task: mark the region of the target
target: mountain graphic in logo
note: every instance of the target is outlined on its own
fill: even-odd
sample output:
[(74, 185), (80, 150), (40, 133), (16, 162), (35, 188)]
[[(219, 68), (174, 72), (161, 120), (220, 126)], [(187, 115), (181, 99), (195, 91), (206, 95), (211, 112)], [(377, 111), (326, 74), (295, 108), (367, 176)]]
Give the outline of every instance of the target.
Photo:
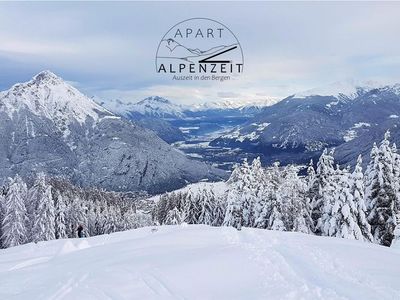
[(189, 62), (193, 63), (198, 62), (209, 63), (222, 62), (226, 63), (230, 63), (233, 61), (229, 57), (230, 52), (239, 48), (237, 43), (229, 45), (218, 45), (206, 50), (202, 50), (198, 48), (194, 49), (187, 47), (183, 45), (171, 38), (169, 38), (161, 41), (159, 50), (158, 54), (158, 58), (167, 58), (178, 59)]

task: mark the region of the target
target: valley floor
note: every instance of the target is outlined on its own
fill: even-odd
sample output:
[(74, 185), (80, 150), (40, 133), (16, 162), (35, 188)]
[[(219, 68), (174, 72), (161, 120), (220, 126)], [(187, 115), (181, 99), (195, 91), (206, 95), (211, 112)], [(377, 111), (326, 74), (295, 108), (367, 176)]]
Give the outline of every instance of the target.
[(383, 299), (400, 299), (400, 247), (396, 249), (350, 240), (319, 237), (297, 233), (280, 232), (246, 228), (241, 231), (226, 227), (211, 227), (200, 225), (158, 227), (155, 231), (151, 227), (84, 239), (59, 240), (25, 245), (0, 251), (0, 299), (194, 299)]

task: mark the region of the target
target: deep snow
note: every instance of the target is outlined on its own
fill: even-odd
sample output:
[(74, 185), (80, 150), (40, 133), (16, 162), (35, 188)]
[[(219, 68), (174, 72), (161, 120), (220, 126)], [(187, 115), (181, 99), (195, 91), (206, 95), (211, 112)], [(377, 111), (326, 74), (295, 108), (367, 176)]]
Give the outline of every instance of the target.
[(0, 299), (220, 299), (400, 299), (400, 249), (393, 249), (352, 240), (319, 237), (297, 233), (278, 232), (245, 228), (241, 231), (226, 227), (211, 227), (200, 225), (158, 227), (156, 232), (149, 227), (125, 232), (85, 239), (61, 240), (25, 245), (0, 251)]

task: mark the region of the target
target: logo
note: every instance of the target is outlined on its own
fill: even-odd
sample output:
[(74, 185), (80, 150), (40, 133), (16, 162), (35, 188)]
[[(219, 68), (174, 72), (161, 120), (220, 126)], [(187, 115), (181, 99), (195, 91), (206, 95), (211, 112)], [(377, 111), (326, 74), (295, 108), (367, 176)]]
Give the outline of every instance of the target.
[(170, 75), (173, 80), (217, 80), (221, 81), (230, 80), (232, 76), (238, 76), (243, 72), (244, 62), (243, 54), (241, 46), (238, 40), (231, 30), (221, 23), (211, 19), (203, 18), (193, 18), (181, 22), (172, 27), (164, 36), (160, 42), (157, 50), (156, 59), (156, 67), (157, 73)]

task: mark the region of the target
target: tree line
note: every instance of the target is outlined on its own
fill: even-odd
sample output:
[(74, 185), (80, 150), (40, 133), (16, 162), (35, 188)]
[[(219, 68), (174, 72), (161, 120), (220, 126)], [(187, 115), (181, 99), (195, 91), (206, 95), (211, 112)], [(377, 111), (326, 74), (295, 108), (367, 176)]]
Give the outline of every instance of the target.
[(92, 236), (126, 230), (150, 225), (203, 224), (214, 226), (232, 226), (240, 230), (242, 226), (284, 231), (294, 231), (324, 236), (340, 237), (367, 241), (389, 246), (396, 235), (400, 235), (400, 157), (395, 144), (390, 145), (388, 131), (380, 145), (374, 144), (371, 150), (369, 162), (364, 172), (361, 154), (354, 168), (336, 166), (332, 151), (324, 150), (315, 166), (311, 160), (308, 167), (292, 165), (280, 166), (278, 162), (268, 167), (262, 167), (259, 158), (249, 163), (245, 160), (242, 164), (236, 166), (226, 184), (226, 189), (222, 191), (217, 184), (209, 184), (199, 190), (189, 188), (161, 195), (156, 203), (150, 200), (142, 201), (142, 209), (137, 211), (138, 200), (120, 193), (108, 192), (99, 189), (78, 187), (61, 178), (49, 178), (41, 173), (28, 185), (19, 175), (9, 179), (5, 185), (0, 188), (0, 247), (5, 248), (20, 245), (25, 243), (76, 237), (78, 225), (83, 227), (85, 236)]
[(9, 178), (7, 184), (0, 188), (0, 247), (5, 248), (20, 245), (25, 243), (77, 237), (77, 227), (82, 225), (85, 236), (92, 236), (136, 228), (146, 224), (146, 217), (136, 212), (134, 202), (130, 199), (121, 194), (91, 188), (85, 189), (74, 186), (68, 180), (57, 178), (46, 178), (45, 174), (39, 173), (29, 188), (22, 178), (18, 175), (13, 178)]
[(374, 144), (371, 150), (369, 162), (365, 171), (363, 171), (362, 155), (358, 156), (357, 163), (353, 169), (336, 165), (333, 157), (334, 151), (324, 150), (315, 167), (311, 160), (305, 176), (299, 175), (302, 167), (291, 165), (281, 167), (278, 162), (267, 168), (262, 168), (259, 157), (250, 164), (246, 161), (235, 167), (227, 183), (227, 192), (217, 193), (211, 188), (206, 188), (201, 191), (186, 190), (162, 195), (155, 206), (152, 215), (154, 222), (161, 224), (179, 224), (185, 222), (191, 224), (205, 224), (215, 226), (232, 226), (239, 229), (243, 226), (285, 231), (294, 231), (318, 235), (361, 240), (377, 243), (386, 246), (390, 245), (395, 236), (395, 229), (400, 219), (400, 157), (395, 144), (390, 145), (388, 131), (379, 145)]

